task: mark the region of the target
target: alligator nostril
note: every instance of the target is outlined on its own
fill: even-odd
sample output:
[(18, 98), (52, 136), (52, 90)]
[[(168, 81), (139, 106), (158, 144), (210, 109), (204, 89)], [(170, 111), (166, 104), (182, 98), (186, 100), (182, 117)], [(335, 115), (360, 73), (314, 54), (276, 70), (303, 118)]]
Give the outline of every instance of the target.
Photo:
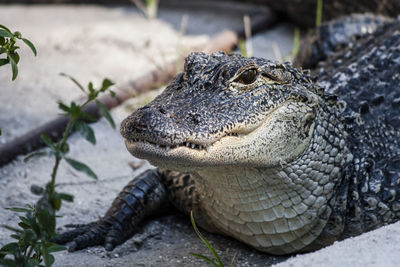
[(159, 112), (163, 114), (164, 114), (168, 113), (164, 110), (166, 109), (160, 108), (159, 108)]

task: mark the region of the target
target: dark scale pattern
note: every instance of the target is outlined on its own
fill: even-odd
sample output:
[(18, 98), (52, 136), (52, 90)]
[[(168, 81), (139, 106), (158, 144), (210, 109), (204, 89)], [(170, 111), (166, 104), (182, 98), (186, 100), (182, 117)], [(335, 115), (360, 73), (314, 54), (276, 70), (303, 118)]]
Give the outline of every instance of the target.
[[(317, 63), (325, 60), (336, 52), (341, 51), (348, 45), (354, 45), (354, 42), (369, 35), (374, 32), (383, 25), (388, 24), (393, 22), (393, 19), (386, 17), (369, 14), (353, 14), (355, 15), (341, 17), (332, 21), (325, 23), (320, 27), (314, 29), (312, 33), (308, 34), (302, 40), (300, 45), (299, 52), (294, 61), (294, 66), (300, 66), (304, 68), (314, 68), (317, 64)], [(339, 59), (334, 66), (340, 66), (343, 61)]]
[[(347, 193), (347, 208), (344, 204), (341, 209), (345, 209), (346, 226), (343, 237), (360, 234), (361, 233), (398, 220), (400, 213), (400, 108), (397, 102), (400, 96), (400, 21), (396, 21), (379, 28), (375, 34), (357, 43), (350, 44), (348, 48), (323, 63), (319, 65), (318, 81), (326, 88), (326, 94), (335, 95), (342, 106), (342, 117), (348, 133), (347, 144), (354, 157), (354, 165), (348, 167), (346, 180), (350, 183), (344, 185), (341, 194)], [(340, 60), (341, 64), (333, 64)]]

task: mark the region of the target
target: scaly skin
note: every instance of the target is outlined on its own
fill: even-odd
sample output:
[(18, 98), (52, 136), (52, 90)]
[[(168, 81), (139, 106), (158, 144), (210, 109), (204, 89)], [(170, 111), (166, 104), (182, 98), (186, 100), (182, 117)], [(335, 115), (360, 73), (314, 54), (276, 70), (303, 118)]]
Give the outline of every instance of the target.
[[(400, 23), (397, 21), (387, 25), (360, 45), (349, 46), (348, 50), (329, 59), (334, 66), (342, 57), (347, 59), (334, 71), (328, 66), (319, 70), (318, 84), (312, 81), (308, 74), (287, 64), (278, 64), (259, 58), (246, 58), (236, 55), (192, 53), (186, 60), (185, 69), (156, 99), (127, 118), (121, 125), (121, 132), (125, 139), (128, 150), (135, 156), (146, 159), (163, 169), (142, 174), (141, 178), (154, 185), (144, 198), (152, 201), (148, 205), (141, 205), (137, 213), (148, 214), (157, 212), (167, 198), (179, 209), (187, 213), (192, 210), (199, 225), (210, 231), (234, 237), (261, 251), (273, 254), (286, 254), (317, 249), (338, 240), (361, 233), (398, 220), (400, 216), (399, 186), (400, 176), (400, 110)], [(82, 248), (81, 243), (104, 244), (109, 250), (133, 233), (138, 221), (131, 208), (124, 213), (116, 207), (126, 207), (130, 202), (119, 196), (104, 218), (86, 228), (77, 228), (77, 237), (61, 236), (60, 242), (72, 241), (70, 248)], [(95, 237), (107, 235), (113, 228), (113, 236), (122, 235), (118, 242), (108, 242)], [(128, 222), (129, 227), (117, 227), (120, 222)], [(82, 236), (86, 236), (85, 242), (81, 242)], [(135, 192), (134, 186), (127, 191)], [(109, 222), (104, 230), (104, 221)], [(121, 228), (130, 230), (127, 234)]]
[(323, 24), (319, 27), (315, 28), (312, 32), (307, 34), (302, 40), (299, 48), (299, 52), (293, 63), (295, 67), (311, 68), (315, 68), (318, 62), (322, 62), (331, 56), (336, 52), (343, 51), (346, 46), (353, 44), (358, 40), (366, 37), (381, 27), (388, 24), (393, 23), (393, 19), (387, 17), (370, 14), (353, 14), (353, 15), (341, 17), (339, 18)]

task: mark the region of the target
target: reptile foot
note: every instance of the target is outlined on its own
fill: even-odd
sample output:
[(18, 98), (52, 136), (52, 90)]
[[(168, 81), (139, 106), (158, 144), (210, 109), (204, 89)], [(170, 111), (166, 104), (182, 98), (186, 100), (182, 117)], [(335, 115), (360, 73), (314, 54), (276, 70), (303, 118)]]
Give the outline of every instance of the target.
[(103, 217), (97, 221), (88, 224), (74, 225), (69, 225), (66, 227), (73, 227), (74, 229), (61, 234), (54, 238), (53, 242), (60, 244), (65, 244), (70, 252), (83, 249), (92, 246), (100, 245), (104, 246), (107, 251), (111, 251), (117, 246), (123, 243), (135, 233), (140, 222), (147, 216), (159, 212), (162, 205), (166, 200), (166, 194), (164, 186), (160, 183), (158, 173), (154, 170), (147, 170), (129, 183), (119, 194), (114, 201), (112, 205)]
[(126, 234), (122, 234), (123, 229), (118, 222), (109, 220), (99, 220), (99, 221), (87, 224), (79, 225), (67, 225), (65, 226), (74, 229), (61, 234), (52, 240), (54, 243), (61, 244), (65, 244), (67, 247), (69, 252), (80, 250), (91, 246), (102, 245), (104, 246), (106, 250), (111, 251), (119, 244), (125, 241)]

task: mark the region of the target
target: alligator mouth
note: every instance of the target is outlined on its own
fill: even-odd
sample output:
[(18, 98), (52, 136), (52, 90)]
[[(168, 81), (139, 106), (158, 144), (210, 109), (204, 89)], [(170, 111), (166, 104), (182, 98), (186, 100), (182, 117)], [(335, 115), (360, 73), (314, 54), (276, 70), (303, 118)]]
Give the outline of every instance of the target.
[(181, 147), (199, 151), (203, 150), (208, 152), (213, 144), (226, 137), (241, 137), (246, 135), (247, 134), (233, 133), (227, 133), (220, 138), (214, 142), (210, 144), (197, 144), (193, 142), (189, 142), (189, 141), (178, 144), (170, 145), (162, 145), (148, 140), (135, 138), (130, 139), (128, 142), (132, 144), (135, 143), (139, 143), (148, 144), (157, 148), (157, 149), (164, 150), (167, 152), (172, 149), (179, 148)]

